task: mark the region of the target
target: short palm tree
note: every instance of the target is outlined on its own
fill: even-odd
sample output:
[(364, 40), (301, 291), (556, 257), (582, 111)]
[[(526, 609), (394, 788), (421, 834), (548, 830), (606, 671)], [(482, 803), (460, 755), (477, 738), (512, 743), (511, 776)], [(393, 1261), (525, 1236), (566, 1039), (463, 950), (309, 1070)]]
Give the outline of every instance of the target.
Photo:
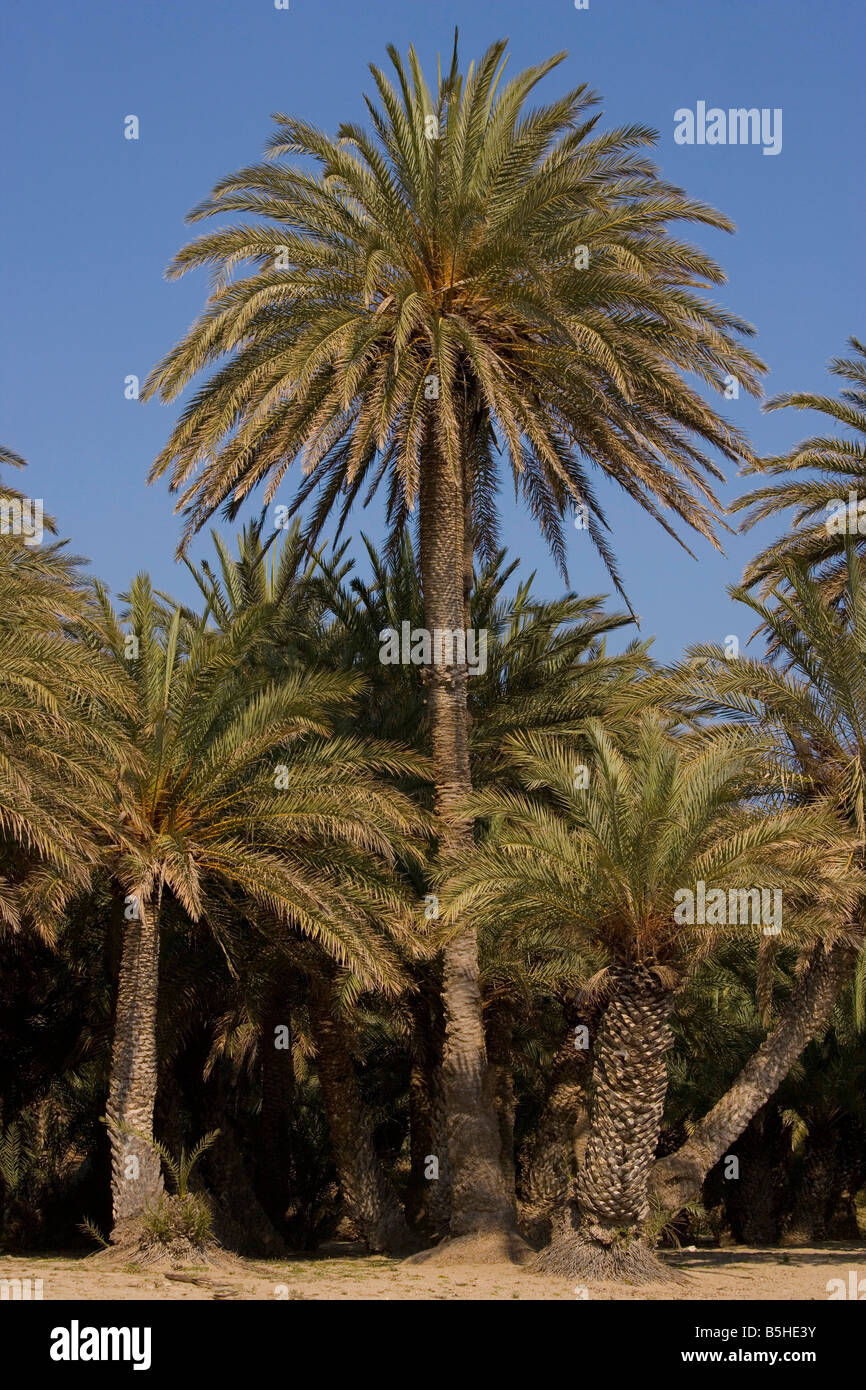
[[(538, 735), (512, 738), (507, 745), (523, 788), (510, 792), (475, 793), (471, 811), (490, 823), (489, 835), (457, 869), (446, 892), (447, 922), (468, 913), (479, 923), (504, 921), (532, 932), (541, 921), (581, 952), (586, 983), (605, 1000), (594, 1042), (594, 1068), (589, 1140), (577, 1180), (578, 1229), (559, 1228), (538, 1266), (546, 1271), (586, 1277), (657, 1278), (660, 1268), (641, 1238), (649, 1213), (648, 1178), (658, 1140), (667, 1086), (666, 1065), (676, 991), (695, 965), (730, 931), (761, 937), (761, 923), (703, 923), (695, 910), (689, 922), (684, 893), (719, 892), (726, 911), (731, 891), (759, 887), (783, 892), (783, 938), (818, 937), (837, 923), (853, 893), (846, 866), (853, 839), (827, 805), (775, 809), (750, 804), (761, 785), (758, 761), (741, 740), (696, 744), (673, 738), (663, 721), (648, 713), (639, 720), (623, 751), (596, 720), (588, 723), (582, 744), (549, 741)], [(577, 747), (590, 775), (574, 777)]]
[[(866, 545), (866, 515), (857, 511), (857, 504), (866, 502), (866, 347), (854, 337), (849, 338), (851, 356), (831, 359), (830, 371), (848, 384), (836, 398), (808, 392), (784, 393), (767, 402), (767, 410), (790, 408), (819, 412), (852, 433), (850, 439), (833, 434), (811, 436), (783, 455), (756, 459), (741, 471), (779, 476), (791, 473), (783, 481), (756, 488), (735, 501), (730, 510), (746, 512), (743, 529), (790, 509), (794, 509), (793, 530), (761, 551), (746, 567), (742, 582), (767, 594), (778, 581), (783, 563), (790, 560), (803, 563), (819, 575), (826, 598), (837, 602), (845, 590), (845, 544), (847, 534), (854, 536), (857, 555), (862, 560)], [(850, 511), (850, 493), (856, 495), (854, 516)]]
[(126, 909), (107, 1117), (111, 1136), (115, 1238), (122, 1241), (162, 1188), (158, 1160), (151, 1143), (157, 1077), (156, 1033), (160, 910), (169, 893), (191, 921), (218, 926), (224, 919), (257, 913), (315, 941), (369, 985), (394, 988), (402, 976), (396, 952), (377, 927), (383, 917), (400, 921), (405, 912), (389, 864), (396, 852), (409, 853), (409, 837), (419, 825), (414, 806), (378, 779), (406, 767), (399, 754), (348, 737), (328, 738), (333, 713), (355, 693), (350, 677), (301, 670), (272, 681), (245, 661), (256, 640), (255, 615), (235, 623), (228, 634), (215, 633), (202, 619), (195, 626), (156, 600), (146, 576), (138, 576), (130, 590), (125, 630), (100, 590), (105, 645), (126, 668), (136, 696), (127, 731), (138, 758), (137, 766), (121, 770), (125, 814), (121, 833), (106, 841), (103, 855), (125, 897)]
[(769, 1036), (725, 1093), (695, 1127), (684, 1147), (658, 1164), (652, 1182), (663, 1204), (673, 1209), (696, 1196), (704, 1176), (778, 1088), (809, 1041), (824, 1030), (844, 982), (850, 978), (864, 940), (863, 841), (866, 830), (866, 590), (853, 538), (848, 536), (844, 555), (845, 587), (838, 607), (829, 606), (820, 580), (802, 563), (779, 560), (779, 586), (765, 602), (741, 588), (731, 592), (758, 617), (774, 661), (727, 659), (723, 649), (709, 645), (691, 647), (685, 660), (664, 679), (679, 706), (712, 720), (716, 736), (723, 742), (733, 730), (751, 732), (778, 770), (786, 795), (805, 802), (828, 800), (846, 822), (853, 838), (852, 867), (860, 876), (861, 887), (844, 929), (815, 944), (806, 955), (793, 995)]
[[(599, 469), (671, 532), (665, 509), (716, 545), (713, 480), (721, 476), (706, 448), (733, 460), (749, 454), (744, 440), (685, 379), (691, 373), (716, 391), (732, 376), (755, 394), (761, 362), (739, 341), (749, 326), (713, 304), (704, 291), (725, 279), (711, 258), (671, 233), (671, 223), (690, 222), (731, 229), (727, 219), (663, 181), (645, 153), (655, 135), (640, 125), (598, 133), (597, 96), (582, 85), (543, 107), (528, 108), (529, 96), (564, 54), (502, 81), (505, 43), (496, 43), (462, 76), (454, 59), (431, 92), (412, 49), (407, 68), (389, 48), (397, 84), (373, 67), (380, 102), (367, 101), (373, 131), (346, 123), (334, 139), (300, 119), (279, 114), (267, 161), (224, 178), (192, 218), (243, 212), (257, 220), (208, 232), (177, 254), (171, 274), (211, 265), (217, 281), (202, 317), (152, 372), (143, 395), (173, 399), (206, 368), (219, 364), (185, 408), (150, 476), (168, 475), (188, 520), (183, 544), (223, 504), (232, 515), (261, 481), (272, 500), (298, 456), (304, 473), (293, 506), (317, 494), (307, 531), (314, 538), (335, 509), (342, 523), (353, 503), (385, 483), (394, 544), (417, 508), (425, 610), (430, 629), (451, 633), (467, 628), (473, 554), (495, 549), (498, 452), (503, 451), (516, 484), (563, 567), (567, 556), (563, 518), (574, 509), (619, 584), (591, 474)], [(502, 1228), (513, 1221), (513, 1204), (498, 1172), (499, 1137), (486, 1089), (476, 938), (469, 923), (445, 950), (443, 988), (448, 1025), (444, 1065), (454, 1189), (452, 1235)], [(431, 669), (429, 698), (440, 850), (457, 853), (471, 838), (471, 827), (451, 814), (470, 789), (465, 660), (453, 653)], [(293, 153), (311, 161), (305, 168), (278, 162)]]

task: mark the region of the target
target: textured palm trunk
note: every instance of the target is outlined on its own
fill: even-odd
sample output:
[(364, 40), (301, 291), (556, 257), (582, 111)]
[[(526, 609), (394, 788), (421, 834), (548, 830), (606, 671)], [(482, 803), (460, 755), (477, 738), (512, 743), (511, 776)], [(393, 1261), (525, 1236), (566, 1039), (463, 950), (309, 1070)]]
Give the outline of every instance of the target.
[(722, 1173), (722, 1186), (725, 1215), (736, 1243), (763, 1245), (776, 1244), (779, 1238), (788, 1194), (787, 1160), (790, 1154), (790, 1138), (775, 1107), (769, 1105), (757, 1113), (737, 1142), (734, 1155), (738, 1161), (736, 1176)]
[(667, 1088), (667, 1055), (673, 1039), (669, 1021), (674, 993), (649, 970), (641, 967), (611, 970), (611, 999), (604, 1011), (595, 1047), (589, 1139), (576, 1183), (579, 1214), (577, 1230), (555, 1229), (553, 1244), (538, 1257), (537, 1267), (545, 1272), (596, 1279), (623, 1278), (635, 1281), (665, 1278), (665, 1270), (641, 1239), (649, 1208), (648, 1179), (658, 1141)]
[(396, 1193), (376, 1154), (371, 1118), (361, 1096), (352, 1058), (347, 1045), (342, 1021), (337, 1014), (333, 993), (327, 980), (313, 978), (311, 982), (308, 1002), (320, 1084), (341, 1188), (348, 1212), (360, 1235), (372, 1252), (409, 1250), (413, 1242)]
[(156, 1036), (159, 960), (159, 929), (157, 904), (139, 902), (139, 919), (125, 922), (121, 953), (107, 1113), (111, 1150), (113, 1223), (112, 1240), (117, 1243), (137, 1234), (137, 1227), (146, 1209), (156, 1201), (163, 1190), (159, 1158), (151, 1144), (158, 1071)]
[(741, 1072), (728, 1091), (696, 1127), (685, 1146), (656, 1164), (651, 1178), (652, 1191), (664, 1208), (675, 1212), (699, 1195), (705, 1176), (741, 1134), (757, 1112), (772, 1097), (808, 1043), (825, 1028), (840, 991), (853, 966), (857, 952), (849, 945), (839, 941), (826, 950), (822, 944), (816, 946), (776, 1027)]
[(431, 1236), (435, 1238), (444, 1238), (449, 1233), (451, 1214), (451, 1171), (448, 1147), (448, 1120), (441, 1064), (431, 1076), (431, 1145), (428, 1152), (438, 1158), (438, 1179), (428, 1182), (427, 1219)]
[[(469, 922), (443, 951), (443, 997), (446, 1033), (443, 1060), (443, 1084), (447, 1113), (449, 1158), (451, 1174), (451, 1236), (514, 1229), (514, 1206), (501, 1171), (501, 1145), (498, 1124), (487, 1074), (488, 1068), (482, 1012), (477, 935)], [(444, 462), (430, 440), (423, 453), (420, 504), (420, 557), (427, 628), (452, 633), (465, 629), (465, 513), (462, 481)], [(472, 821), (457, 817), (457, 808), (471, 790), (468, 738), (467, 665), (458, 660), (431, 667), (427, 675), (440, 855), (446, 857), (472, 844)]]
[(285, 1242), (259, 1200), (245, 1156), (231, 1120), (227, 1113), (227, 1096), (212, 1112), (212, 1127), (220, 1129), (219, 1138), (205, 1157), (204, 1164), (209, 1189), (214, 1195), (212, 1202), (215, 1235), (221, 1244), (228, 1249), (249, 1258), (277, 1258), (285, 1254)]
[(522, 1185), (521, 1223), (533, 1240), (539, 1243), (549, 1243), (554, 1220), (568, 1228), (578, 1161), (584, 1157), (589, 1130), (589, 1089), (591, 1056), (589, 1050), (576, 1048), (571, 1030), (554, 1059), (548, 1094), (532, 1140), (525, 1155)]
[(413, 1052), (410, 1076), (409, 1102), (410, 1175), (406, 1201), (406, 1213), (410, 1226), (437, 1239), (447, 1234), (450, 1216), (450, 1180), (441, 1078), (441, 1061), (444, 1032), (441, 1008), (441, 990), (422, 979), (416, 992), (410, 995), (407, 1002), (413, 1017)]
[(514, 1157), (514, 1131), (517, 1102), (515, 1091), (512, 1059), (513, 1037), (513, 1023), (508, 1007), (493, 1007), (489, 1009), (485, 1030), (489, 1064), (488, 1071), (489, 1086), (498, 1121), (503, 1179), (510, 1194), (515, 1194), (516, 1176)]
[(792, 1210), (782, 1241), (788, 1245), (809, 1245), (827, 1240), (858, 1240), (859, 1234), (855, 1197), (866, 1176), (866, 1155), (863, 1150), (861, 1130), (848, 1116), (841, 1115), (827, 1121), (810, 1124), (801, 1176)]

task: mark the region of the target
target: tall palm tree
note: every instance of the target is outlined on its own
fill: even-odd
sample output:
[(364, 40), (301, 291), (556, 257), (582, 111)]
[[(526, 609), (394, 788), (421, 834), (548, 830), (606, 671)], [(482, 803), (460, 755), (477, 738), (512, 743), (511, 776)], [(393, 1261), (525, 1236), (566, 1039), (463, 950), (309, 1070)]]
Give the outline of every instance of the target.
[[(866, 503), (866, 347), (853, 336), (849, 339), (851, 356), (831, 359), (830, 372), (850, 384), (839, 392), (838, 399), (810, 392), (784, 393), (767, 402), (765, 410), (789, 408), (819, 412), (852, 433), (850, 438), (828, 435), (810, 436), (785, 454), (753, 460), (741, 471), (779, 476), (793, 473), (782, 481), (753, 489), (731, 505), (732, 512), (745, 511), (743, 529), (793, 508), (793, 530), (762, 550), (747, 566), (742, 581), (766, 594), (777, 583), (785, 560), (799, 561), (817, 572), (827, 599), (837, 602), (845, 591), (845, 536), (853, 534), (858, 558), (866, 548), (866, 506), (858, 513), (856, 503)], [(855, 511), (850, 515), (850, 493), (855, 493)]]
[(673, 669), (668, 679), (676, 700), (714, 721), (715, 736), (724, 741), (731, 729), (750, 730), (780, 770), (789, 794), (808, 802), (816, 798), (829, 800), (848, 824), (857, 846), (852, 852), (853, 866), (861, 876), (861, 891), (843, 931), (810, 947), (792, 997), (772, 1031), (726, 1092), (694, 1128), (685, 1146), (658, 1164), (652, 1182), (661, 1202), (672, 1209), (685, 1204), (697, 1194), (704, 1177), (783, 1081), (807, 1044), (825, 1029), (840, 991), (852, 972), (864, 940), (863, 839), (866, 828), (866, 592), (853, 537), (846, 538), (845, 587), (839, 608), (828, 606), (820, 579), (810, 574), (804, 562), (779, 561), (779, 586), (766, 602), (739, 588), (731, 592), (757, 615), (775, 660), (729, 660), (718, 646), (691, 647), (686, 661)]
[(663, 1117), (675, 993), (692, 968), (730, 931), (760, 936), (761, 923), (703, 922), (703, 913), (682, 911), (684, 891), (718, 893), (727, 908), (731, 891), (760, 886), (783, 892), (785, 937), (816, 936), (835, 927), (853, 893), (846, 863), (854, 839), (828, 806), (766, 808), (749, 804), (761, 782), (757, 762), (740, 739), (694, 745), (672, 737), (663, 721), (647, 713), (633, 730), (624, 752), (595, 720), (587, 725), (584, 747), (590, 778), (575, 777), (576, 745), (532, 735), (508, 741), (522, 790), (475, 793), (471, 810), (492, 824), (488, 838), (463, 860), (447, 891), (448, 917), (458, 920), (467, 912), (479, 922), (503, 920), (532, 932), (541, 920), (581, 951), (586, 985), (605, 1000), (595, 1039), (589, 1140), (577, 1179), (578, 1229), (555, 1229), (554, 1242), (537, 1262), (544, 1271), (587, 1277), (654, 1278), (662, 1271), (642, 1239), (649, 1212), (648, 1180)]
[[(644, 644), (632, 643), (618, 656), (605, 651), (606, 636), (629, 623), (626, 614), (606, 611), (600, 598), (568, 594), (556, 601), (542, 601), (535, 595), (532, 575), (507, 592), (518, 566), (500, 549), (474, 572), (470, 603), (471, 627), (487, 631), (487, 668), (468, 685), (469, 753), (473, 786), (507, 783), (512, 771), (502, 752), (503, 739), (514, 732), (543, 729), (550, 733), (572, 734), (588, 717), (603, 716), (609, 724), (630, 710), (636, 681), (649, 664)], [(382, 632), (408, 620), (411, 629), (424, 629), (426, 620), (420, 577), (410, 536), (405, 534), (396, 555), (382, 557), (365, 537), (372, 578), (346, 581), (347, 567), (340, 549), (333, 560), (320, 557), (322, 601), (333, 615), (319, 648), (326, 660), (363, 673), (367, 682), (358, 707), (363, 727), (378, 736), (389, 736), (422, 748), (427, 744), (429, 711), (425, 673), (415, 666), (384, 667), (379, 658)], [(549, 953), (532, 959), (536, 943), (513, 944), (494, 927), (479, 936), (481, 997), (487, 1047), (497, 1054), (490, 1058), (501, 1144), (501, 1161), (509, 1194), (514, 1191), (515, 1163), (510, 1093), (511, 1062), (507, 1040), (518, 997), (524, 1004), (538, 992), (540, 975), (550, 985), (552, 961)], [(447, 1228), (451, 1178), (440, 1133), (440, 1079), (430, 1064), (440, 1050), (438, 1010), (428, 1007), (436, 972), (418, 962), (412, 968), (421, 989), (413, 1004), (413, 1152), (421, 1174), (424, 1156), (433, 1152), (441, 1159), (437, 1184), (418, 1180), (419, 1205), (430, 1212), (434, 1231)], [(542, 1167), (561, 1164), (562, 1151), (533, 1160), (532, 1167), (539, 1184), (552, 1188), (541, 1176)], [(415, 1129), (429, 1137), (414, 1144)], [(566, 1127), (554, 1125), (556, 1142)]]
[(158, 1161), (150, 1141), (157, 1082), (156, 1027), (159, 962), (159, 920), (164, 897), (170, 895), (191, 920), (216, 926), (248, 907), (317, 942), (368, 983), (394, 988), (401, 975), (396, 952), (370, 924), (391, 916), (397, 923), (406, 912), (387, 865), (397, 850), (406, 853), (419, 816), (410, 802), (380, 782), (378, 775), (405, 768), (401, 755), (345, 737), (327, 737), (333, 711), (354, 694), (351, 678), (309, 671), (256, 680), (246, 658), (257, 631), (253, 615), (225, 634), (214, 633), (202, 619), (194, 626), (156, 600), (147, 577), (140, 575), (130, 588), (126, 632), (100, 589), (106, 647), (127, 667), (136, 698), (127, 729), (139, 759), (137, 767), (121, 770), (126, 803), (123, 831), (106, 842), (104, 855), (126, 904), (107, 1117), (111, 1136), (115, 1240), (126, 1240), (162, 1185)]
[[(673, 534), (665, 509), (715, 544), (716, 468), (705, 448), (734, 460), (748, 454), (746, 443), (684, 379), (689, 372), (717, 391), (730, 374), (754, 394), (761, 363), (738, 339), (751, 330), (703, 293), (725, 277), (713, 260), (671, 233), (670, 224), (684, 221), (730, 229), (727, 219), (662, 180), (644, 152), (655, 136), (641, 125), (597, 133), (596, 95), (582, 86), (537, 109), (526, 103), (563, 54), (502, 82), (505, 43), (497, 42), (461, 76), (455, 43), (451, 66), (429, 90), (414, 49), (407, 65), (389, 48), (397, 85), (373, 66), (379, 102), (366, 101), (373, 128), (343, 124), (335, 140), (302, 120), (278, 114), (267, 161), (228, 176), (191, 215), (195, 219), (240, 211), (258, 220), (207, 233), (178, 253), (170, 274), (210, 265), (218, 278), (202, 317), (150, 375), (143, 395), (171, 400), (205, 368), (220, 364), (187, 405), (150, 477), (168, 475), (188, 520), (183, 543), (222, 505), (233, 515), (260, 481), (271, 501), (299, 455), (305, 473), (292, 505), (318, 494), (307, 528), (314, 538), (336, 508), (341, 525), (355, 501), (385, 482), (394, 544), (416, 508), (426, 617), (429, 628), (450, 634), (466, 628), (473, 553), (490, 554), (496, 546), (497, 453), (504, 451), (516, 484), (563, 567), (566, 556), (563, 517), (575, 507), (616, 583), (620, 584), (590, 472), (598, 468)], [(486, 1087), (476, 937), (470, 924), (444, 951), (445, 1069), (453, 1179), (452, 1235), (500, 1229), (513, 1221), (513, 1206), (498, 1167), (499, 1137)], [(430, 668), (429, 699), (440, 851), (446, 857), (468, 844), (473, 829), (453, 813), (470, 789), (466, 661), (454, 652)], [(289, 153), (306, 156), (312, 169), (278, 162)]]

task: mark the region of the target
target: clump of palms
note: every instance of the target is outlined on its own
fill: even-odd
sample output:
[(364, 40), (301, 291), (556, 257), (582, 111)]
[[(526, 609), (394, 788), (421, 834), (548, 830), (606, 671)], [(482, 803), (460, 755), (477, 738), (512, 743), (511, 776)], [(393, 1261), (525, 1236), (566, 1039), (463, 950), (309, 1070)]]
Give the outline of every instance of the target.
[[(473, 555), (495, 551), (499, 453), (564, 569), (566, 557), (564, 518), (583, 507), (589, 536), (620, 583), (591, 474), (603, 472), (673, 534), (666, 510), (716, 545), (715, 450), (732, 461), (748, 455), (748, 446), (686, 379), (691, 374), (719, 392), (731, 373), (752, 393), (762, 364), (740, 340), (752, 330), (705, 294), (725, 278), (714, 261), (670, 230), (680, 222), (731, 229), (727, 219), (662, 179), (646, 154), (655, 134), (640, 125), (599, 132), (596, 95), (582, 85), (542, 107), (527, 107), (534, 90), (564, 54), (503, 81), (505, 43), (496, 43), (463, 76), (455, 44), (454, 58), (430, 90), (413, 49), (407, 67), (391, 47), (395, 81), (373, 67), (379, 102), (367, 102), (372, 129), (345, 123), (334, 139), (302, 120), (278, 114), (267, 161), (223, 179), (192, 219), (241, 212), (255, 220), (208, 232), (178, 254), (170, 273), (211, 266), (216, 280), (203, 315), (151, 374), (143, 394), (173, 400), (199, 373), (215, 368), (184, 410), (150, 476), (169, 476), (187, 520), (184, 542), (222, 505), (233, 515), (260, 482), (273, 500), (297, 458), (304, 469), (292, 506), (317, 495), (307, 529), (312, 539), (336, 509), (342, 524), (353, 504), (384, 486), (395, 545), (417, 505), (426, 624), (442, 632), (466, 628)], [(445, 948), (443, 984), (447, 1029), (443, 1066), (453, 1172), (452, 1235), (499, 1229), (514, 1223), (513, 1203), (499, 1172), (499, 1136), (488, 1092), (475, 934), (470, 923)], [(430, 672), (429, 701), (440, 850), (446, 858), (471, 842), (472, 826), (453, 814), (470, 789), (466, 664), (457, 657)], [(290, 154), (308, 158), (305, 168), (282, 162)]]
[(446, 921), (468, 912), (476, 923), (503, 920), (532, 932), (540, 920), (580, 954), (586, 983), (605, 1003), (596, 1032), (589, 1142), (577, 1179), (577, 1229), (558, 1228), (538, 1267), (572, 1277), (658, 1278), (662, 1271), (643, 1238), (650, 1211), (648, 1179), (658, 1140), (667, 1086), (666, 1065), (676, 993), (693, 968), (730, 929), (760, 937), (760, 926), (687, 923), (677, 908), (679, 892), (705, 882), (707, 891), (764, 887), (783, 892), (783, 940), (818, 937), (842, 920), (855, 891), (848, 868), (853, 839), (827, 804), (799, 807), (755, 805), (764, 798), (762, 762), (743, 740), (694, 742), (675, 738), (663, 720), (647, 712), (621, 748), (596, 720), (587, 725), (582, 743), (545, 740), (541, 735), (512, 738), (507, 745), (521, 789), (475, 794), (471, 810), (490, 824), (489, 834), (456, 871), (448, 888)]

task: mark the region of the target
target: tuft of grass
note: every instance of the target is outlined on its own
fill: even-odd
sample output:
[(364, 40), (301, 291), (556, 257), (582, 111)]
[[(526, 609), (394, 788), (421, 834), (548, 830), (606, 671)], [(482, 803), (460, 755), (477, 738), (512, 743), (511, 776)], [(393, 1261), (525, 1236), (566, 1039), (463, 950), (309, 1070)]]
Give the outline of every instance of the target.
[(145, 1230), (155, 1244), (169, 1246), (179, 1240), (185, 1240), (197, 1248), (202, 1248), (213, 1239), (213, 1224), (211, 1211), (205, 1200), (195, 1193), (187, 1192), (183, 1195), (162, 1194), (155, 1205), (147, 1209), (142, 1219)]

